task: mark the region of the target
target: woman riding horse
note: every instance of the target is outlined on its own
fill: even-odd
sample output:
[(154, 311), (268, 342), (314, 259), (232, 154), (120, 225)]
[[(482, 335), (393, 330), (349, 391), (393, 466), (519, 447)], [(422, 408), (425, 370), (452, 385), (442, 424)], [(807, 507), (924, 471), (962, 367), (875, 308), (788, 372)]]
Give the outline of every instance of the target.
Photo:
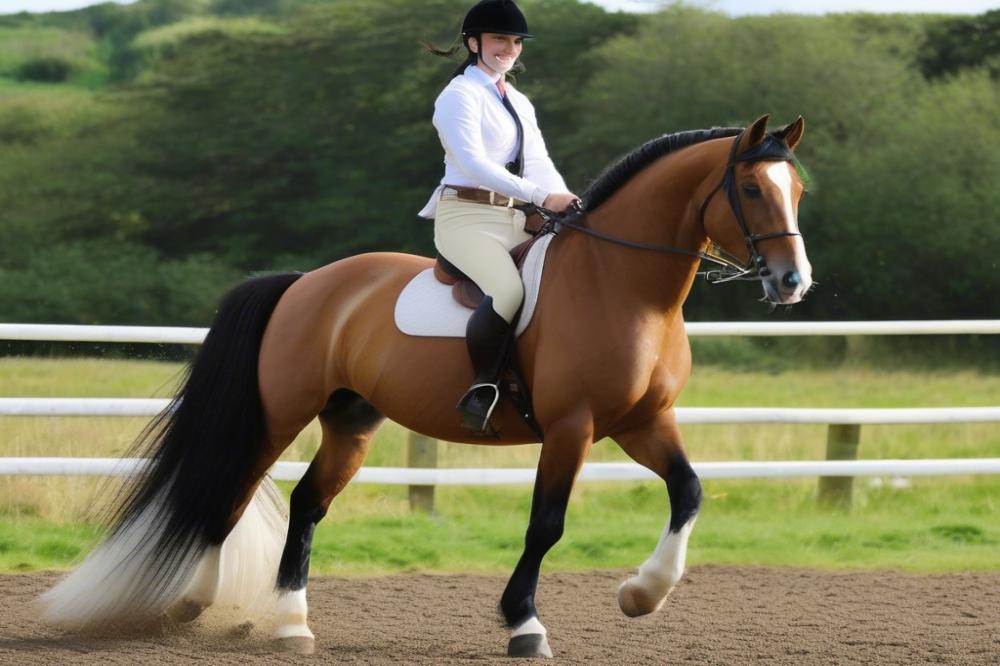
[[(469, 55), (436, 100), (433, 122), (445, 151), (445, 176), (419, 215), (434, 220), (434, 243), (440, 255), (479, 286), (485, 296), (467, 324), (466, 341), (474, 372), (473, 384), (459, 402), (463, 426), (475, 433), (485, 433), (499, 396), (498, 380), (523, 298), (522, 279), (508, 251), (531, 237), (524, 231), (525, 215), (512, 207), (525, 201), (560, 213), (576, 200), (550, 159), (537, 124), (534, 108), (525, 96), (506, 82), (506, 74), (517, 65), (524, 39), (532, 37), (522, 11), (511, 0), (483, 0), (467, 11), (460, 36)], [(452, 55), (458, 47), (449, 51), (431, 50), (438, 55)]]
[[(384, 252), (346, 258), (305, 274), (280, 274), (253, 279), (232, 290), (224, 299), (179, 395), (154, 423), (140, 453), (151, 463), (128, 491), (106, 538), (74, 572), (43, 596), (46, 620), (74, 630), (159, 619), (162, 614), (189, 621), (220, 598), (223, 583), (234, 580), (227, 562), (244, 550), (248, 528), (258, 551), (267, 543), (281, 551), (277, 572), (264, 566), (241, 574), (243, 580), (255, 578), (278, 593), (275, 638), (281, 646), (306, 653), (314, 648), (306, 598), (312, 537), (317, 524), (362, 465), (376, 432), (386, 417), (408, 429), (438, 439), (502, 445), (537, 442), (539, 437), (506, 401), (496, 409), (497, 440), (482, 440), (461, 429), (443, 396), (460, 394), (472, 369), (461, 338), (408, 336), (395, 325), (394, 306), (407, 284), (434, 265), (431, 258)], [(586, 218), (572, 223), (549, 242), (537, 309), (515, 344), (543, 436), (523, 550), (499, 602), (509, 632), (508, 655), (545, 656), (552, 654), (535, 604), (541, 561), (562, 536), (566, 510), (576, 477), (593, 443), (606, 436), (664, 481), (671, 515), (651, 556), (618, 589), (618, 606), (631, 617), (659, 609), (683, 574), (687, 544), (701, 502), (701, 486), (685, 452), (674, 406), (691, 370), (691, 359), (682, 309), (710, 239), (741, 261), (721, 276), (757, 278), (770, 303), (800, 302), (811, 286), (811, 269), (798, 228), (797, 206), (804, 187), (791, 161), (804, 127), (802, 119), (768, 133), (766, 115), (746, 128), (701, 130), (665, 135), (639, 147), (603, 174), (586, 192)], [(304, 427), (318, 417), (323, 440), (292, 494), (286, 535), (246, 527), (272, 485), (266, 473)]]

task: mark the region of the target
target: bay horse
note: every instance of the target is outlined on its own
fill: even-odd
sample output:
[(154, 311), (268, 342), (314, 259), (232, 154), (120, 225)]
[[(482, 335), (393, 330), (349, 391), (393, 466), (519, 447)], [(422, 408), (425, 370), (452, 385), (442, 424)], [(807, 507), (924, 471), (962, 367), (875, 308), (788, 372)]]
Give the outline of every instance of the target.
[[(411, 278), (432, 265), (431, 258), (391, 253), (372, 253), (347, 258), (305, 274), (272, 275), (244, 282), (226, 296), (177, 396), (141, 439), (152, 462), (121, 499), (107, 537), (77, 569), (40, 599), (48, 620), (75, 631), (165, 614), (190, 621), (214, 601), (219, 588), (221, 548), (251, 500), (265, 490), (264, 475), (306, 424), (319, 416), (322, 443), (291, 497), (287, 531), (275, 540), (281, 550), (276, 582), (277, 641), (291, 650), (310, 653), (315, 643), (307, 622), (306, 587), (313, 529), (362, 465), (373, 436), (385, 417), (429, 437), (458, 442), (499, 445), (538, 442), (535, 433), (510, 404), (502, 403), (494, 418), (498, 439), (475, 438), (460, 428), (455, 405), (473, 373), (462, 338), (408, 337), (393, 324), (394, 301)], [(803, 136), (804, 119), (769, 133), (766, 115), (747, 128), (719, 128), (666, 135), (642, 145), (603, 173), (585, 193), (585, 218), (562, 230), (550, 243), (535, 317), (515, 345), (543, 437), (523, 552), (499, 601), (510, 635), (508, 655), (552, 656), (534, 601), (542, 558), (562, 535), (567, 504), (577, 474), (594, 440), (610, 436), (632, 458), (664, 479), (670, 505), (669, 521), (651, 556), (618, 589), (619, 608), (630, 617), (657, 611), (683, 574), (688, 539), (701, 501), (701, 485), (686, 456), (673, 407), (692, 365), (681, 309), (710, 240), (740, 262), (714, 274), (717, 281), (740, 276), (760, 279), (766, 300), (776, 304), (798, 303), (811, 286), (811, 269), (796, 220), (803, 188), (791, 154)]]

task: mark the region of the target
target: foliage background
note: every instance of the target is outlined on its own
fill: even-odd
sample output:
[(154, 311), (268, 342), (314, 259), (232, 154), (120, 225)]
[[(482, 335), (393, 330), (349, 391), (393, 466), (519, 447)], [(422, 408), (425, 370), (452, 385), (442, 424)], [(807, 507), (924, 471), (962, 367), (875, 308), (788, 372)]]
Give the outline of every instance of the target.
[[(430, 122), (434, 98), (455, 66), (423, 52), (420, 41), (449, 44), (458, 31), (467, 0), (143, 0), (130, 6), (101, 5), (74, 12), (0, 16), (0, 321), (206, 325), (220, 294), (251, 272), (306, 270), (369, 249), (432, 254), (431, 227), (415, 216), (441, 175), (441, 148)], [(809, 129), (799, 154), (813, 177), (800, 217), (820, 287), (801, 305), (768, 316), (752, 284), (696, 289), (687, 307), (688, 319), (856, 319), (997, 318), (1000, 181), (1000, 10), (973, 17), (857, 14), (734, 18), (677, 4), (650, 15), (611, 13), (576, 0), (523, 0), (537, 38), (528, 43), (518, 84), (534, 101), (552, 155), (578, 193), (611, 159), (664, 132), (749, 122), (765, 112), (781, 123), (804, 114)]]

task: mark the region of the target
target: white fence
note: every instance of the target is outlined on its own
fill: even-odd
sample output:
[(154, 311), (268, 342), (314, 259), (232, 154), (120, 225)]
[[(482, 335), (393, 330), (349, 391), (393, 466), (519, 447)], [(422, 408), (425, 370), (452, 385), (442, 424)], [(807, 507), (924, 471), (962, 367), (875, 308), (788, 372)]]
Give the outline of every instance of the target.
[[(719, 408), (677, 408), (679, 422), (691, 424), (763, 423), (829, 424), (833, 442), (835, 429), (870, 424), (902, 424), (1000, 422), (1000, 406), (992, 407), (883, 409)], [(694, 464), (697, 473), (705, 479), (872, 476), (895, 475), (1000, 474), (1000, 458), (955, 460), (935, 460), (718, 462)], [(739, 323), (687, 323), (687, 331), (692, 336), (909, 335), (934, 334), (1000, 334), (1000, 320), (780, 323), (763, 322)], [(0, 324), (0, 339), (127, 343), (200, 344), (208, 329), (194, 328), (115, 326), (70, 326), (27, 324)], [(170, 401), (158, 399), (81, 398), (0, 398), (0, 416), (148, 416), (158, 414)], [(356, 482), (429, 486), (442, 485), (486, 485), (533, 482), (535, 469), (461, 469), (366, 467), (359, 472)], [(46, 474), (103, 475), (131, 473), (143, 460), (38, 458), (0, 458), (0, 474)], [(632, 463), (585, 463), (580, 480), (638, 480), (655, 478), (648, 470)], [(299, 479), (308, 463), (278, 463), (273, 472), (277, 479)], [(853, 443), (856, 450), (857, 438), (855, 429)]]
[[(679, 407), (675, 409), (680, 424), (848, 424), (871, 425), (1000, 422), (1000, 406), (995, 407), (897, 408), (755, 408)], [(168, 406), (169, 399), (97, 398), (0, 398), (0, 416), (155, 416)]]
[[(907, 321), (791, 322), (733, 322), (686, 323), (686, 330), (689, 336), (747, 336), (890, 335), (981, 334), (1000, 334), (1000, 320), (913, 320)], [(201, 344), (207, 332), (206, 328), (167, 327), (60, 325), (0, 323), (0, 339), (10, 340), (133, 343)]]
[[(950, 459), (854, 461), (715, 462), (694, 463), (693, 467), (701, 479), (738, 479), (837, 476), (922, 476), (1000, 474), (1000, 458), (988, 459)], [(463, 468), (362, 467), (353, 482), (414, 486), (532, 484), (537, 470), (524, 468), (496, 469)], [(145, 459), (89, 458), (0, 458), (0, 475), (19, 475), (123, 476), (133, 474), (147, 464)], [(659, 479), (651, 471), (632, 463), (586, 463), (579, 476), (580, 481), (630, 481)], [(309, 467), (307, 462), (279, 462), (271, 469), (271, 476), (278, 480), (298, 481)]]

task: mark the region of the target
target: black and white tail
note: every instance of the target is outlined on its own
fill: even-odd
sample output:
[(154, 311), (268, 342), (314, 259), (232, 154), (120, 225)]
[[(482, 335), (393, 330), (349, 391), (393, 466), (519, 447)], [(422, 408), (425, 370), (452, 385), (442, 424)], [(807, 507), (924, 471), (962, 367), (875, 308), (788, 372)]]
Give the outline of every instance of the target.
[[(146, 622), (163, 614), (192, 583), (200, 561), (212, 550), (223, 546), (221, 580), (245, 584), (273, 565), (273, 572), (263, 585), (273, 587), (284, 536), (284, 504), (269, 478), (261, 483), (237, 527), (227, 534), (234, 513), (257, 482), (256, 473), (265, 450), (266, 429), (258, 386), (258, 358), (265, 327), (280, 297), (301, 274), (281, 274), (252, 279), (232, 290), (223, 300), (207, 336), (188, 372), (182, 390), (137, 440), (132, 453), (149, 459), (149, 466), (118, 498), (107, 537), (74, 571), (39, 599), (45, 620), (69, 630), (84, 630)], [(261, 538), (263, 530), (267, 546), (249, 546)], [(238, 553), (248, 548), (256, 553)]]

